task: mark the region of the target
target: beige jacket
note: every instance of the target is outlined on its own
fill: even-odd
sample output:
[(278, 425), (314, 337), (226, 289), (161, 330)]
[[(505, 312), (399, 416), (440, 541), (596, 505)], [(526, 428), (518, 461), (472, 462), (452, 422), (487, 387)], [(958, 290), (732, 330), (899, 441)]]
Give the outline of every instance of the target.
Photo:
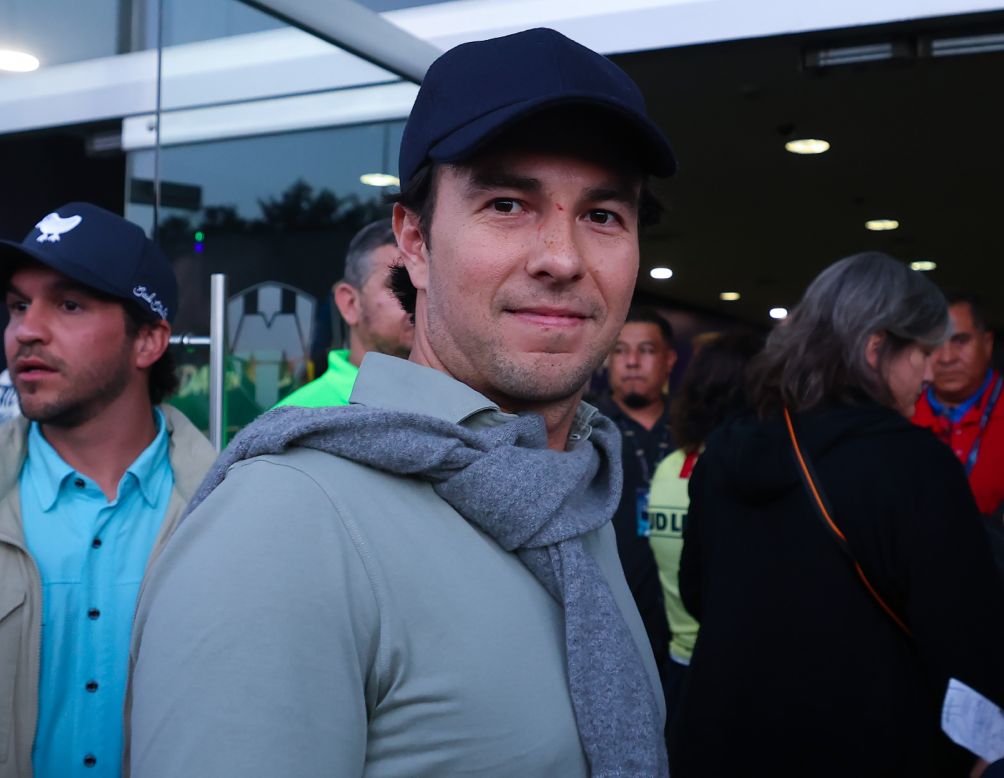
[[(41, 629), (41, 583), (37, 568), (26, 548), (20, 509), (19, 476), (26, 454), (28, 420), (17, 418), (0, 426), (0, 778), (32, 778), (31, 756), (37, 718)], [(162, 405), (169, 437), (169, 458), (174, 474), (175, 483), (166, 514), (147, 565), (159, 554), (215, 456), (214, 451), (204, 436), (177, 409)]]

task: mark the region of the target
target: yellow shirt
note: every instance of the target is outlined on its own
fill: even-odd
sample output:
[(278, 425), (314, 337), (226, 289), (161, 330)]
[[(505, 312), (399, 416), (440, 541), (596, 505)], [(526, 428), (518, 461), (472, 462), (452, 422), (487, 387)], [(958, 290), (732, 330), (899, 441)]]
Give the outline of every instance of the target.
[(659, 571), (667, 617), (672, 633), (670, 656), (680, 663), (689, 664), (700, 624), (685, 610), (680, 597), (678, 573), (683, 544), (683, 531), (689, 507), (688, 478), (680, 476), (688, 457), (685, 451), (677, 449), (660, 463), (651, 482), (648, 511), (650, 530), (649, 540)]

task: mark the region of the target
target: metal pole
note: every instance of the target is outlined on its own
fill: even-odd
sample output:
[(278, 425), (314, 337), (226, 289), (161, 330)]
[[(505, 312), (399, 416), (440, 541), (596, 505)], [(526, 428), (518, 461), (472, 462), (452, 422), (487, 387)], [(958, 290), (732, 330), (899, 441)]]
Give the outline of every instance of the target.
[(355, 0), (248, 0), (242, 0), (246, 4), (263, 11), (414, 83), (421, 83), (427, 69), (442, 52), (433, 45), (397, 26)]
[(226, 408), (225, 407), (225, 379), (227, 343), (226, 338), (227, 275), (218, 273), (211, 276), (211, 299), (209, 377), (209, 433), (210, 441), (217, 451), (221, 451), (224, 445)]

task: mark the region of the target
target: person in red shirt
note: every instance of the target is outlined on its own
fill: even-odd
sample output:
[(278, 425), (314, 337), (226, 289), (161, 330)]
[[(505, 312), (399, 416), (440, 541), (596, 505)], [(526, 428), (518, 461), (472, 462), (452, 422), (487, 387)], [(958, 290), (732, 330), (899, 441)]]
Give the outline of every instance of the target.
[(982, 306), (974, 294), (949, 295), (949, 309), (954, 334), (936, 351), (933, 361), (933, 382), (918, 402), (913, 419), (914, 423), (932, 430), (938, 438), (950, 446), (966, 470), (974, 496), (981, 512), (989, 516), (1004, 505), (1004, 402), (1000, 402), (1004, 378), (990, 366), (995, 338), (987, 326)]

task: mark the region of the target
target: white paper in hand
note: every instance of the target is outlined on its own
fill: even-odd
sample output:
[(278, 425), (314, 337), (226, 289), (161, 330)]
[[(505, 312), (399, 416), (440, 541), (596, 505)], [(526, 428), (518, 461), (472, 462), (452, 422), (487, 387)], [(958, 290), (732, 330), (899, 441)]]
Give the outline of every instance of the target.
[(942, 712), (942, 729), (954, 742), (987, 761), (993, 762), (1004, 757), (1004, 711), (982, 695), (957, 679), (952, 678), (949, 683), (946, 693)]

